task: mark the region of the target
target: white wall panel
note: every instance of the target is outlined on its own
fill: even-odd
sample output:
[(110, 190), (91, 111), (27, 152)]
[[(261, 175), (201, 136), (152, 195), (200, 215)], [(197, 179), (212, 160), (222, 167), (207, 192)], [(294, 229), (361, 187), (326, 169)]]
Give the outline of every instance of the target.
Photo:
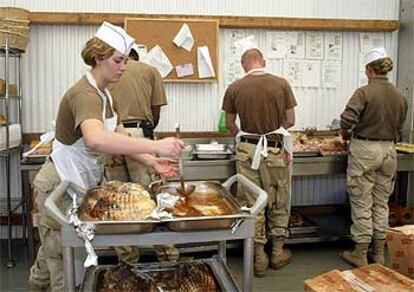
[[(25, 132), (36, 132), (50, 130), (50, 123), (56, 116), (60, 100), (66, 90), (84, 73), (87, 68), (83, 63), (80, 54), (82, 48), (87, 39), (94, 34), (97, 26), (55, 26), (33, 25), (30, 33), (31, 41), (27, 50), (23, 57), (23, 91), (24, 95), (23, 106), (24, 117), (23, 122)], [(207, 131), (216, 130), (219, 113), (226, 86), (224, 82), (225, 47), (230, 45), (226, 35), (231, 29), (221, 29), (220, 34), (220, 83), (166, 83), (166, 89), (169, 105), (162, 108), (160, 125), (156, 130), (165, 131), (172, 131), (175, 122), (180, 122), (184, 131)], [(357, 86), (358, 80), (359, 33), (347, 32), (343, 35), (342, 87), (328, 89), (318, 88), (293, 87), (298, 103), (296, 110), (297, 118), (296, 129), (310, 127), (325, 128), (333, 119), (338, 117), (347, 101)], [(397, 38), (396, 33), (385, 33), (385, 44), (391, 56), (396, 60)], [(264, 49), (266, 42), (266, 30), (245, 30), (246, 35), (254, 35), (258, 41), (260, 47)], [(277, 75), (283, 67), (283, 60), (268, 60), (268, 69)]]
[[(24, 7), (34, 11), (124, 12), (133, 13), (186, 14), (206, 14), (301, 17), (363, 19), (398, 19), (399, 0), (357, 0), (345, 1), (303, 0), (251, 1), (247, 0), (211, 1), (164, 1), (160, 0), (148, 1), (134, 1), (94, 0), (84, 1), (72, 0), (22, 1), (0, 0), (0, 5)], [(86, 69), (80, 57), (80, 51), (86, 40), (94, 34), (97, 26), (55, 26), (33, 25), (30, 33), (31, 41), (27, 51), (23, 58), (24, 132), (34, 132), (50, 130), (50, 121), (55, 118), (60, 100), (63, 94)], [(169, 105), (163, 108), (161, 120), (158, 130), (172, 130), (175, 122), (179, 120), (184, 130), (198, 131), (215, 130), (225, 86), (223, 80), (225, 59), (224, 48), (230, 44), (225, 38), (226, 29), (220, 29), (220, 82), (216, 84), (166, 84)], [(343, 44), (342, 88), (333, 89), (318, 89), (295, 87), (294, 91), (298, 100), (297, 115), (297, 128), (312, 127), (323, 128), (339, 115), (346, 101), (356, 87), (358, 78), (357, 55), (359, 48), (358, 33), (344, 33)], [(391, 52), (392, 57), (396, 57), (398, 34), (394, 33), (386, 33), (386, 46)], [(266, 30), (244, 30), (256, 36), (262, 48), (266, 42)], [(269, 69), (276, 74), (284, 66), (278, 61), (269, 61)]]
[(121, 1), (107, 0), (90, 0), (86, 1), (82, 0), (33, 0), (29, 1), (25, 0), (0, 0), (0, 5), (16, 6), (23, 7), (33, 11), (88, 12), (114, 12), (137, 13), (172, 14), (194, 14), (227, 15), (269, 16), (280, 17), (300, 17), (362, 19), (398, 19), (399, 14), (398, 10), (399, 0), (321, 0), (258, 0), (254, 1), (248, 0), (212, 0), (208, 1), (194, 0), (159, 0), (147, 1), (125, 0)]

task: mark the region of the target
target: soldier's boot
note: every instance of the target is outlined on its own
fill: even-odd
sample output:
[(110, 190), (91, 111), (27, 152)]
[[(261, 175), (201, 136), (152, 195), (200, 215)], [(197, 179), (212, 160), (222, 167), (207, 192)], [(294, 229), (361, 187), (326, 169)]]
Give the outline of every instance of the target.
[(384, 254), (385, 243), (385, 239), (374, 239), (372, 249), (370, 253), (368, 255), (369, 259), (373, 261), (374, 263), (378, 263), (384, 265), (385, 261)]
[(342, 258), (347, 262), (352, 265), (356, 267), (364, 266), (368, 265), (367, 255), (368, 251), (369, 243), (356, 243), (353, 251), (346, 251), (342, 253)]
[(265, 253), (264, 248), (264, 244), (259, 244), (255, 243), (254, 248), (254, 273), (255, 277), (265, 277), (269, 266), (269, 259), (267, 254)]
[(159, 262), (169, 261), (176, 262), (179, 258), (179, 251), (175, 246), (159, 245), (155, 245), (154, 248), (157, 258)]
[(289, 249), (285, 249), (283, 248), (284, 244), (284, 239), (275, 239), (272, 241), (273, 245), (272, 248), (271, 261), (270, 265), (272, 269), (280, 269), (288, 264), (292, 261), (292, 255), (290, 250)]

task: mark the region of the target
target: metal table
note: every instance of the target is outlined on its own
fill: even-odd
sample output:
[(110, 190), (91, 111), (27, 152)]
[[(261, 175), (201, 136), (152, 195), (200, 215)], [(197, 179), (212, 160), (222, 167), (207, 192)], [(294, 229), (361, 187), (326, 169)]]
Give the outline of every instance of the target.
[[(220, 229), (197, 231), (171, 231), (162, 226), (158, 227), (151, 233), (133, 234), (96, 234), (91, 243), (94, 247), (121, 246), (133, 245), (137, 246), (142, 245), (148, 245), (193, 243), (218, 242), (219, 247), (218, 250), (219, 259), (226, 264), (226, 241), (231, 240), (243, 240), (244, 246), (244, 254), (243, 291), (252, 291), (253, 263), (253, 240), (255, 233), (255, 218), (259, 211), (264, 208), (267, 202), (267, 193), (243, 176), (238, 174), (229, 178), (223, 185), (227, 190), (236, 182), (247, 188), (257, 196), (256, 202), (252, 207), (248, 209), (250, 215), (237, 219), (241, 222), (238, 226), (231, 229)], [(62, 182), (46, 200), (45, 206), (62, 226), (61, 230), (63, 253), (63, 260), (64, 270), (67, 287), (69, 291), (75, 291), (74, 248), (84, 248), (84, 242), (77, 235), (73, 227), (69, 225), (66, 217), (57, 207), (55, 202), (58, 198), (67, 193), (73, 194), (77, 188), (66, 182)]]
[[(218, 257), (226, 264), (226, 241), (239, 239), (243, 240), (244, 245), (243, 250), (243, 291), (252, 291), (253, 263), (253, 241), (255, 225), (254, 218), (250, 218), (245, 220), (237, 229), (233, 234), (230, 229), (202, 231), (180, 232), (175, 232), (159, 229), (155, 229), (152, 233), (136, 234), (130, 234), (96, 235), (92, 242), (93, 247), (140, 245), (169, 244), (175, 244), (195, 242), (206, 242), (219, 241)], [(76, 234), (72, 226), (64, 226), (62, 230), (63, 259), (65, 279), (67, 280), (67, 285), (68, 291), (75, 291), (74, 249), (75, 247), (84, 248), (84, 243)]]

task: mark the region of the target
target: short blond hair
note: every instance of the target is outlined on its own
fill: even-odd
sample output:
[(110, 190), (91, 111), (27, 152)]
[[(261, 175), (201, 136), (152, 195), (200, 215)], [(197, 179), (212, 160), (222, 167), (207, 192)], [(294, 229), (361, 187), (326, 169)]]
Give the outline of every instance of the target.
[(86, 64), (93, 67), (96, 66), (96, 59), (106, 59), (112, 56), (115, 50), (115, 49), (101, 40), (95, 37), (94, 37), (89, 40), (88, 40), (83, 49), (81, 54), (83, 59), (85, 63)]
[(241, 57), (241, 61), (242, 63), (250, 61), (260, 61), (264, 59), (264, 57), (262, 53), (259, 49), (255, 48), (253, 48), (244, 52)]

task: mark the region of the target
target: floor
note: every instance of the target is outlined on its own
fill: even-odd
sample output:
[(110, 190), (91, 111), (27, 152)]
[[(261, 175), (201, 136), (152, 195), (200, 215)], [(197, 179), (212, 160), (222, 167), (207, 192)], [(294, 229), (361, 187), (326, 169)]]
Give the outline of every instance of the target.
[[(352, 267), (342, 261), (339, 255), (341, 251), (351, 246), (350, 241), (340, 241), (342, 242), (311, 244), (300, 244), (290, 245), (294, 258), (293, 262), (289, 265), (279, 271), (269, 270), (267, 277), (263, 278), (255, 278), (253, 282), (253, 291), (303, 291), (304, 286), (303, 281), (333, 269), (345, 270)], [(26, 247), (21, 243), (15, 243), (14, 250), (14, 257), (16, 265), (14, 268), (6, 268), (7, 255), (6, 242), (2, 240), (1, 244), (0, 283), (0, 291), (4, 292), (19, 291), (28, 291), (29, 264), (28, 264)], [(242, 248), (234, 248), (228, 251), (228, 264), (233, 275), (238, 282), (241, 282), (242, 266)], [(207, 253), (201, 256), (212, 256)]]

